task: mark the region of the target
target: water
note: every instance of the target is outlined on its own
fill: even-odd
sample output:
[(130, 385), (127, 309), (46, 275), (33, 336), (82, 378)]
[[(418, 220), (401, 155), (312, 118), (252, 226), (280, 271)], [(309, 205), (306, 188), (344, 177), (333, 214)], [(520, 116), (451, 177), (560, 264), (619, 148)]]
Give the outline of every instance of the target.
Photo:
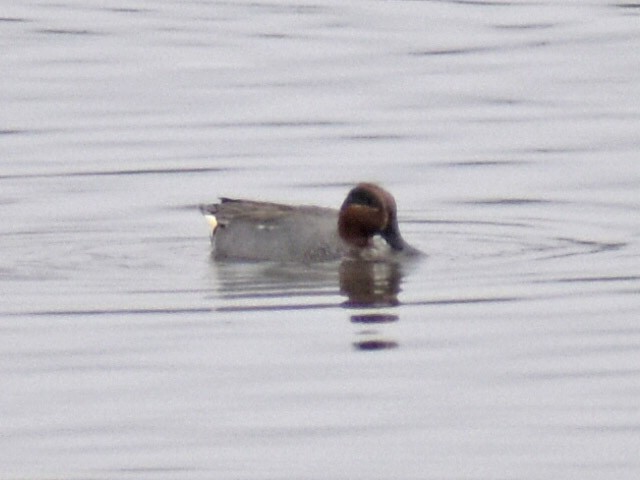
[[(0, 10), (0, 251), (0, 384), (0, 478), (205, 478), (636, 479), (640, 471), (640, 222), (640, 136), (640, 4), (629, 2), (183, 2), (63, 2), (4, 4)], [(206, 226), (195, 206), (224, 195), (338, 207), (350, 185), (361, 180), (379, 181), (396, 195), (404, 237), (430, 255), (416, 265), (353, 271), (339, 263), (316, 266), (216, 263), (210, 260)]]

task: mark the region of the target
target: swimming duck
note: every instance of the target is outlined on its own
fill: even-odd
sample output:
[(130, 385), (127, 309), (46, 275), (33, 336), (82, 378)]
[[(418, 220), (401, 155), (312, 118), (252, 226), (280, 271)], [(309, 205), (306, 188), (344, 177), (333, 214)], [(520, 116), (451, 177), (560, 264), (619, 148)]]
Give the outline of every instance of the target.
[(283, 204), (226, 198), (221, 198), (219, 203), (199, 206), (201, 211), (207, 219), (212, 229), (211, 236), (215, 258), (257, 261), (265, 260), (276, 261), (315, 262), (334, 260), (347, 256), (369, 259), (383, 258), (393, 255), (420, 255), (419, 251), (405, 242), (399, 231), (396, 204), (392, 195), (380, 186), (372, 183), (360, 183), (350, 191), (339, 210), (313, 206), (293, 206)]

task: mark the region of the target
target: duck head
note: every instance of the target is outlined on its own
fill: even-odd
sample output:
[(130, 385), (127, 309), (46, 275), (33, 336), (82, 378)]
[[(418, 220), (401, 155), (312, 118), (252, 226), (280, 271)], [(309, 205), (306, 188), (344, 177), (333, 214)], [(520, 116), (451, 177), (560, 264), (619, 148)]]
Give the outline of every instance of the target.
[(338, 223), (338, 231), (340, 236), (348, 245), (358, 248), (365, 248), (372, 245), (372, 238), (379, 234), (394, 251), (403, 251), (407, 245), (400, 234), (397, 219), (397, 210), (395, 200), (392, 195), (380, 186), (370, 183), (360, 183), (349, 192), (340, 209)]

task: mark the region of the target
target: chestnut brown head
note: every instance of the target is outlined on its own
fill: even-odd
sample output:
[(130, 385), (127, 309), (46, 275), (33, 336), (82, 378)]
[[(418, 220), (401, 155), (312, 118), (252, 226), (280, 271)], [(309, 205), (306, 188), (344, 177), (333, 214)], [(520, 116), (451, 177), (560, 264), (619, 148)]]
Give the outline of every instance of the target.
[(338, 231), (341, 238), (351, 246), (361, 248), (365, 248), (371, 245), (372, 238), (376, 235), (381, 235), (392, 249), (399, 251), (404, 249), (405, 244), (399, 232), (395, 199), (391, 194), (378, 185), (370, 183), (361, 183), (352, 189), (348, 194), (340, 209), (338, 225)]

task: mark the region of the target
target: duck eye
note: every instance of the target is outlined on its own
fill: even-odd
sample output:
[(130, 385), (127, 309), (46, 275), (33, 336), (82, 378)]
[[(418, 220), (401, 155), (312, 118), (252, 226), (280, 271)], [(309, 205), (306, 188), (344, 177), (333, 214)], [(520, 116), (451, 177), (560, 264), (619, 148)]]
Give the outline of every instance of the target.
[(377, 208), (378, 206), (376, 201), (370, 193), (362, 190), (355, 190), (351, 192), (349, 202), (351, 204), (363, 205), (368, 207)]

